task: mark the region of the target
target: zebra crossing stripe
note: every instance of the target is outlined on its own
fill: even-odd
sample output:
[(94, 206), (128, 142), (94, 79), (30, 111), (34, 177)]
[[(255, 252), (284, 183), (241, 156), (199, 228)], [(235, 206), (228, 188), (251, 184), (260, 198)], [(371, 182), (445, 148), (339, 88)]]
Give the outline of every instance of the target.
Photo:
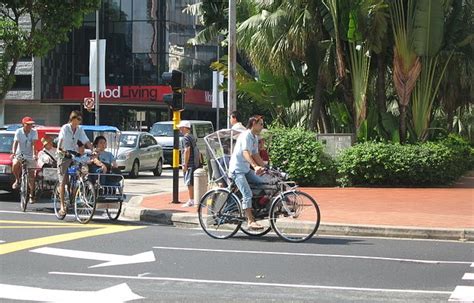
[(465, 280), (474, 280), (474, 273), (465, 273), (462, 279)]
[(449, 299), (450, 302), (454, 302), (458, 301), (463, 302), (473, 302), (474, 300), (474, 287), (472, 286), (457, 286), (451, 295)]

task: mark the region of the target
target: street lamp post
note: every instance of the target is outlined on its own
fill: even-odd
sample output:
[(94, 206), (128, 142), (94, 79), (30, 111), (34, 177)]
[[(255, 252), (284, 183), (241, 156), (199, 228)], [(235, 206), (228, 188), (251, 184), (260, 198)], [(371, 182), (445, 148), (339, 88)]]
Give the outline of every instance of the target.
[[(228, 39), (228, 96), (227, 115), (229, 118), (231, 114), (236, 108), (236, 0), (229, 0), (229, 19), (228, 32), (229, 32)], [(230, 128), (230, 119), (227, 119), (227, 127)]]

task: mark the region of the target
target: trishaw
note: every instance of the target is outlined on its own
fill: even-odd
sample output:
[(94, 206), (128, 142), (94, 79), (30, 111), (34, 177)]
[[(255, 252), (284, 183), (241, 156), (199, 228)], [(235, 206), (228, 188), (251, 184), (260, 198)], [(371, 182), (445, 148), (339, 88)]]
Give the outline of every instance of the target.
[(249, 236), (262, 236), (273, 230), (278, 236), (287, 241), (294, 242), (302, 242), (311, 238), (316, 232), (320, 223), (320, 211), (316, 202), (310, 195), (298, 190), (295, 182), (287, 180), (287, 174), (277, 169), (267, 168), (263, 177), (266, 183), (257, 185), (250, 184), (253, 192), (252, 209), (255, 219), (265, 228), (261, 230), (253, 230), (247, 227), (247, 221), (241, 206), (241, 200), (242, 196), (229, 174), (229, 161), (240, 131), (225, 129), (212, 133), (204, 138), (206, 142), (209, 162), (210, 182), (214, 187), (205, 193), (201, 199), (198, 208), (198, 216), (201, 227), (211, 237), (221, 239), (232, 237), (239, 229)]
[[(118, 173), (95, 173), (89, 172), (89, 165), (83, 162), (77, 153), (71, 151), (67, 151), (72, 155), (73, 163), (68, 169), (69, 181), (66, 185), (65, 194), (65, 202), (68, 209), (73, 207), (76, 219), (81, 223), (88, 223), (94, 215), (97, 209), (105, 210), (109, 219), (116, 220), (120, 215), (124, 198), (124, 179), (122, 175)], [(82, 127), (91, 141), (97, 136), (101, 135), (105, 137), (107, 141), (107, 150), (117, 157), (120, 140), (120, 132), (116, 127), (110, 126), (101, 126), (83, 125)], [(52, 200), (55, 213), (59, 220), (65, 217), (60, 215), (59, 186), (59, 182), (57, 182), (53, 191)]]

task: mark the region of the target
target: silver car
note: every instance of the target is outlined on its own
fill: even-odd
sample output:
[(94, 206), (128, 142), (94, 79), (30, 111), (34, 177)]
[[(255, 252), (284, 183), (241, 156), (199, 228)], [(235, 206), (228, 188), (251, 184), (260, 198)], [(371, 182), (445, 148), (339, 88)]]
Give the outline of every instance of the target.
[(117, 157), (117, 164), (122, 173), (129, 173), (129, 176), (133, 178), (137, 178), (140, 171), (153, 171), (154, 176), (159, 176), (162, 174), (163, 164), (163, 150), (162, 148), (151, 134), (146, 132), (131, 131), (121, 132), (120, 144)]

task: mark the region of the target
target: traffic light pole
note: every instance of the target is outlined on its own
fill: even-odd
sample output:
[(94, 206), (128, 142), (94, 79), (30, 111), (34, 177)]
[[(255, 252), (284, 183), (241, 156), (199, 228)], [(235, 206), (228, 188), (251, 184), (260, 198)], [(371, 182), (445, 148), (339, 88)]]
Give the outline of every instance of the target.
[(179, 198), (179, 130), (177, 126), (180, 122), (181, 118), (181, 110), (173, 110), (173, 132), (174, 136), (173, 147), (173, 160), (172, 164), (173, 170), (173, 198), (172, 203), (180, 203)]

